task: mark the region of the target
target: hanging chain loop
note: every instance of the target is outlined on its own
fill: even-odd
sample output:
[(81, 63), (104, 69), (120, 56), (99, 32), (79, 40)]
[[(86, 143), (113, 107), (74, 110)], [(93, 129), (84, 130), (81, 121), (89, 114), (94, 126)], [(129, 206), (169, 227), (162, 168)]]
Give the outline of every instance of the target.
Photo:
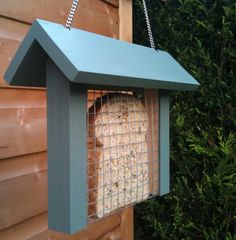
[(72, 4), (67, 20), (66, 25), (65, 27), (70, 30), (74, 16), (76, 9), (79, 3), (79, 0), (73, 0)]
[(147, 7), (146, 0), (142, 0), (144, 12), (146, 21), (147, 28), (149, 37), (150, 44), (151, 48), (155, 49), (155, 45), (152, 32), (150, 21), (148, 12)]

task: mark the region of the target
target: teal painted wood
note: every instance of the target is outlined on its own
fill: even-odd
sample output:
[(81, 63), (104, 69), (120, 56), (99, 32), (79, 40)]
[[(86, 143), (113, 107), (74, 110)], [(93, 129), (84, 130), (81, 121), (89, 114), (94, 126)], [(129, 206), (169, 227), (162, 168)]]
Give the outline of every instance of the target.
[(31, 28), (12, 61), (5, 75), (5, 78), (9, 84), (24, 86), (37, 86), (41, 87), (45, 86), (45, 62), (48, 55), (71, 82), (95, 85), (134, 87), (160, 89), (183, 90), (193, 90), (197, 88), (199, 84), (173, 57), (166, 52), (162, 51), (156, 51), (150, 48), (117, 40), (77, 29), (72, 28), (68, 31), (64, 26), (54, 23), (36, 19)]
[(86, 124), (87, 98), (87, 90), (79, 84), (70, 83), (62, 72), (57, 68), (53, 62), (49, 61), (47, 65), (47, 95), (48, 103), (47, 107), (48, 129), (48, 213), (49, 228), (66, 233), (73, 233), (87, 227), (87, 147)]
[(170, 169), (169, 148), (169, 99), (169, 95), (167, 91), (159, 91), (159, 140), (159, 191), (159, 195), (161, 196), (170, 192)]

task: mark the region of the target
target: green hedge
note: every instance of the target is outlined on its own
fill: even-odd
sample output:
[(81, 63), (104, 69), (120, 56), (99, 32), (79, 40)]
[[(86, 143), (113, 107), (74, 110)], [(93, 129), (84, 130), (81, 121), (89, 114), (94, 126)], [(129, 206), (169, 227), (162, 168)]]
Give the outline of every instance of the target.
[[(136, 206), (135, 211), (135, 231), (136, 239), (145, 240), (160, 239), (204, 239), (225, 239), (229, 240), (236, 239), (236, 0), (147, 0), (150, 12), (150, 16), (157, 48), (165, 50), (171, 53), (201, 84), (200, 88), (194, 92), (176, 92), (171, 94), (171, 194), (147, 201)], [(141, 0), (134, 0), (134, 42), (149, 46)]]

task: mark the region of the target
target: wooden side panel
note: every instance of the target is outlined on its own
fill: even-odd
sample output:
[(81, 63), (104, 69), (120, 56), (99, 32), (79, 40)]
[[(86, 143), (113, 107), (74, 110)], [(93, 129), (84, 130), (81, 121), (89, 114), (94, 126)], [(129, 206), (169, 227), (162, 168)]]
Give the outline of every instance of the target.
[(126, 209), (122, 212), (121, 219), (121, 226), (120, 224), (122, 238), (120, 239), (125, 240), (133, 240), (134, 238), (134, 234), (133, 217), (133, 207), (130, 207)]
[(133, 30), (132, 23), (132, 0), (119, 0), (119, 39), (129, 42), (132, 42), (133, 38), (133, 33), (132, 35)]
[(0, 89), (0, 122), (1, 120), (0, 129), (0, 159), (2, 159), (31, 153), (45, 151), (46, 149), (46, 107), (45, 105), (46, 101), (45, 92), (43, 91), (32, 90), (30, 91), (25, 90), (7, 89)]
[(1, 231), (0, 232), (0, 239), (7, 240), (25, 240), (30, 238), (38, 234), (39, 234), (47, 229), (47, 213), (43, 213), (31, 218), (30, 219), (23, 222), (14, 226)]
[(97, 240), (108, 232), (120, 225), (121, 219), (120, 214), (115, 214), (115, 215), (105, 218), (97, 222), (90, 225), (85, 229), (79, 232), (72, 235), (65, 234), (57, 232), (50, 230), (46, 230), (36, 235), (29, 239), (31, 240), (49, 240), (47, 239), (59, 240), (63, 239), (64, 240), (76, 240), (80, 239)]
[(159, 177), (158, 179), (159, 168), (158, 163), (159, 159), (158, 140), (158, 133), (159, 135), (158, 129), (159, 125), (158, 110), (159, 110), (158, 105), (159, 107), (158, 95), (157, 91), (153, 90), (148, 90), (146, 89), (144, 93), (145, 95), (145, 106), (148, 116), (148, 125), (149, 127), (147, 136), (148, 148), (149, 170), (149, 192), (152, 194), (158, 194), (158, 183)]
[(99, 240), (121, 240), (122, 238), (120, 226), (117, 226), (117, 227), (113, 229), (109, 232), (105, 234), (105, 235), (98, 239)]
[[(0, 160), (0, 181), (3, 181), (7, 179), (10, 179), (35, 172), (41, 171), (47, 169), (47, 156), (46, 152), (39, 152), (41, 153), (36, 153), (27, 155), (19, 156), (12, 158), (11, 158)], [(1, 214), (0, 217), (1, 219)]]
[(47, 209), (47, 171), (35, 171), (35, 172), (14, 178), (5, 180), (0, 182), (0, 230), (1, 230), (27, 219), (43, 212)]
[[(0, 56), (1, 54), (0, 61), (0, 86), (7, 86), (7, 84), (3, 78), (4, 72), (5, 74), (6, 69), (14, 55), (20, 43), (23, 39), (29, 28), (29, 25), (13, 21), (6, 19), (0, 17)], [(0, 6), (2, 3), (2, 1), (0, 1)]]
[(111, 4), (113, 6), (118, 8), (119, 6), (119, 0), (101, 0), (104, 2)]
[(0, 100), (1, 98), (0, 105), (0, 109), (5, 109), (24, 108), (46, 108), (46, 95), (45, 91), (41, 90), (32, 90), (18, 89), (0, 88)]
[[(34, 19), (39, 18), (65, 24), (68, 12), (72, 1), (68, 0), (60, 0), (56, 1), (50, 0), (33, 1), (21, 0), (0, 1), (0, 123), (0, 226), (0, 239), (14, 240), (19, 239), (37, 239), (42, 240), (47, 239), (64, 240), (87, 239), (92, 240), (117, 239), (132, 240), (132, 234), (133, 218), (131, 212), (127, 215), (127, 211), (132, 211), (132, 208), (128, 209), (90, 225), (87, 229), (73, 235), (67, 235), (54, 231), (48, 230), (47, 215), (46, 211), (47, 207), (47, 174), (46, 131), (46, 100), (45, 91), (41, 90), (31, 90), (9, 88), (3, 79), (3, 75), (17, 48), (24, 37)], [(127, 26), (131, 26), (132, 17), (129, 13), (132, 5), (131, 0), (81, 0), (79, 8), (74, 19), (73, 26), (98, 33), (128, 41), (132, 40), (132, 30)], [(124, 2), (119, 11), (118, 6)], [(127, 34), (123, 29), (128, 28)], [(119, 28), (119, 21), (122, 25)], [(122, 19), (126, 17), (130, 19)]]
[[(32, 23), (36, 17), (37, 18), (57, 22), (65, 25), (66, 21), (71, 5), (72, 1), (58, 0), (57, 1), (49, 0), (32, 1), (24, 0), (9, 0), (7, 1), (0, 1), (0, 15), (10, 18), (22, 21), (28, 23)], [(108, 36), (118, 38), (118, 17), (117, 10), (111, 5), (101, 1), (97, 0), (81, 0), (73, 22), (73, 26), (76, 27)]]
[(47, 229), (47, 213), (43, 213), (28, 220), (24, 222), (2, 231), (0, 231), (0, 239), (14, 240), (19, 239), (42, 240), (46, 240), (50, 239), (57, 240), (76, 240), (80, 239), (87, 240), (133, 240), (133, 208), (128, 208), (119, 213), (117, 213), (109, 217), (107, 217), (99, 221), (88, 226), (88, 228), (77, 233), (72, 235), (68, 235), (50, 230)]
[(46, 108), (13, 108), (11, 109), (0, 109), (0, 117), (1, 121), (0, 130), (1, 133), (0, 138), (0, 157), (1, 159), (19, 155), (22, 155), (30, 153), (45, 151), (46, 149), (46, 137), (45, 126)]
[[(132, 23), (132, 0), (119, 0), (119, 39), (122, 40), (129, 42), (132, 42), (133, 38), (133, 33), (132, 35), (133, 30)], [(126, 240), (133, 240), (134, 238), (133, 214), (133, 207), (129, 207), (122, 212), (121, 219), (120, 229), (121, 231), (121, 238), (117, 238), (117, 239)], [(110, 240), (113, 240), (113, 238), (110, 238)]]

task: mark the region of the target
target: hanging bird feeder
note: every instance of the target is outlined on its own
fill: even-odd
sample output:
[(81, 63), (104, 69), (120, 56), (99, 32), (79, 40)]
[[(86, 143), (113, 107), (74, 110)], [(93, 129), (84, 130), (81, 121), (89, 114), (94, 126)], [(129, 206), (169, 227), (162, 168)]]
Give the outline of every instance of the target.
[(73, 28), (69, 30), (58, 24), (41, 20), (36, 20), (29, 31), (8, 68), (4, 78), (11, 85), (33, 87), (47, 87), (48, 154), (48, 196), (49, 228), (64, 232), (71, 233), (83, 229), (90, 223), (132, 204), (142, 201), (154, 195), (162, 195), (169, 192), (169, 90), (195, 90), (199, 85), (195, 79), (188, 73), (166, 52), (124, 42)]

